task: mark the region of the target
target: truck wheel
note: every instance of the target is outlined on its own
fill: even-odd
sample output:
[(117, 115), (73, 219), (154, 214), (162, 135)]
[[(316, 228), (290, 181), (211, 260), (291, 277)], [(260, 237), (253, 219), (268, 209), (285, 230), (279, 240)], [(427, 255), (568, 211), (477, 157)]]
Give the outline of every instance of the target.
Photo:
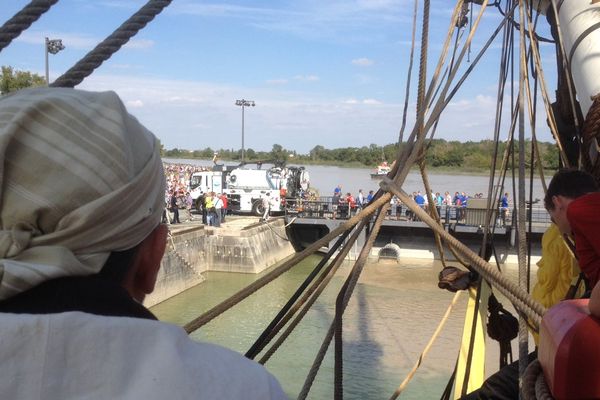
[(264, 213), (264, 208), (262, 204), (262, 200), (256, 200), (253, 204), (252, 211), (253, 215), (258, 216), (262, 216)]

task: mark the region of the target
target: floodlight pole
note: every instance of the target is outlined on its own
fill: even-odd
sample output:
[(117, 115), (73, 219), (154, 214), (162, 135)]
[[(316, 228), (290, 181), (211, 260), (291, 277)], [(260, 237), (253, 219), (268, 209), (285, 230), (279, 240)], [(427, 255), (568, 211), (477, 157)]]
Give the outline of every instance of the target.
[(242, 149), (241, 160), (242, 164), (245, 160), (245, 156), (244, 135), (244, 108), (250, 106), (254, 107), (256, 103), (252, 100), (248, 100), (242, 99), (240, 100), (236, 100), (235, 104), (238, 106), (241, 106), (242, 110), (242, 126), (241, 130), (242, 136), (242, 144), (241, 151)]
[(62, 44), (62, 39), (50, 39), (47, 37), (45, 37), (45, 71), (46, 85), (49, 85), (49, 53), (56, 54), (60, 51), (66, 47)]

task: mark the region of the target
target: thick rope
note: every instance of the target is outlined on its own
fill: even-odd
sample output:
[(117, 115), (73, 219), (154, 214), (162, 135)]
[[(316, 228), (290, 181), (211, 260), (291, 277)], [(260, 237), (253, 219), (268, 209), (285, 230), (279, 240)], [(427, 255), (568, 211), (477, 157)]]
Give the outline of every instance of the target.
[(442, 318), (432, 336), (426, 345), (415, 364), (402, 383), (398, 387), (395, 391), (390, 398), (390, 400), (396, 399), (406, 387), (413, 377), (431, 348), (433, 344), (438, 337), (459, 297), (462, 291), (455, 292), (455, 294), (451, 302)]
[(524, 291), (504, 276), (493, 266), (488, 263), (462, 243), (436, 224), (434, 220), (424, 211), (400, 188), (388, 178), (383, 178), (380, 184), (382, 189), (392, 193), (399, 197), (419, 218), (433, 229), (438, 231), (443, 239), (451, 246), (454, 246), (459, 253), (472, 262), (471, 266), (475, 268), (485, 279), (489, 281), (514, 304), (516, 308), (520, 310), (531, 319), (535, 326), (539, 326), (542, 316), (546, 310), (542, 305), (530, 297), (528, 293)]
[(172, 0), (151, 0), (126, 21), (116, 30), (87, 54), (71, 68), (51, 84), (52, 87), (74, 87), (80, 83), (105, 61), (107, 60), (134, 36), (160, 13), (164, 8), (170, 4)]
[[(529, 85), (526, 58), (525, 11), (525, 5), (523, 0), (519, 0), (520, 20), (519, 51), (519, 58), (520, 62), (519, 67), (519, 138), (518, 192), (517, 225), (518, 247), (518, 266), (519, 264), (518, 276), (519, 286), (521, 290), (528, 291), (527, 250), (526, 219), (527, 219), (525, 203), (526, 199), (525, 170), (525, 159), (526, 155), (525, 142), (525, 99)], [(528, 364), (528, 338), (529, 334), (526, 320), (523, 316), (519, 315), (518, 347), (519, 349), (519, 377), (522, 377)]]
[(285, 305), (280, 309), (278, 313), (264, 330), (259, 337), (245, 354), (246, 358), (254, 359), (256, 356), (264, 347), (268, 343), (267, 339), (275, 334), (272, 330), (277, 326), (300, 297), (304, 291), (317, 276), (332, 256), (342, 244), (351, 231), (346, 231), (343, 235), (339, 237), (335, 244), (331, 247), (325, 257), (322, 258), (317, 265), (298, 288)]
[(241, 301), (295, 266), (302, 260), (314, 253), (347, 230), (352, 228), (363, 219), (367, 219), (382, 205), (390, 201), (391, 195), (386, 194), (372, 202), (359, 213), (336, 228), (322, 238), (312, 244), (302, 251), (293, 255), (291, 258), (265, 275), (198, 317), (183, 326), (188, 334), (198, 329), (225, 311), (229, 309)]
[(523, 377), (523, 386), (521, 392), (523, 400), (554, 400), (545, 380), (540, 362), (537, 359), (531, 362), (528, 366)]
[(416, 31), (416, 20), (418, 12), (418, 0), (415, 0), (414, 5), (412, 32), (411, 49), (409, 58), (409, 62), (407, 74), (406, 88), (405, 93), (405, 99), (403, 111), (403, 115), (402, 122), (399, 134), (399, 143), (403, 142), (404, 131), (405, 129), (407, 117), (408, 104), (410, 92), (410, 88), (414, 55)]
[[(327, 286), (343, 262), (350, 250), (352, 245), (344, 246), (332, 262), (318, 279), (314, 282), (312, 287), (308, 290), (300, 301), (296, 303), (288, 313), (273, 330), (272, 335), (266, 339), (267, 344), (281, 329), (302, 306), (302, 308), (298, 314), (282, 334), (277, 339), (273, 345), (265, 353), (259, 361), (260, 365), (266, 363), (297, 326)], [(362, 231), (366, 223), (363, 220), (357, 227), (349, 240), (349, 243), (354, 243)]]
[(0, 28), (0, 51), (6, 47), (25, 30), (29, 28), (40, 16), (50, 9), (50, 7), (57, 3), (58, 0), (33, 0), (10, 19)]
[[(357, 281), (373, 243), (377, 235), (378, 231), (377, 225), (381, 223), (385, 215), (384, 211), (389, 205), (389, 200), (391, 196), (388, 194), (383, 194), (378, 200), (387, 199), (377, 207), (382, 207), (375, 223), (375, 226), (362, 249), (360, 254), (349, 276), (350, 282), (348, 280), (344, 285), (346, 288), (353, 289), (352, 282), (353, 280), (355, 285), (354, 276)], [(307, 397), (322, 362), (332, 339), (334, 335), (335, 327), (335, 321), (333, 321), (330, 326), (323, 341), (310, 370), (306, 378), (302, 389), (298, 397), (299, 400), (303, 400)], [(348, 295), (348, 300), (351, 292), (345, 291)], [(345, 302), (346, 296), (343, 297)]]

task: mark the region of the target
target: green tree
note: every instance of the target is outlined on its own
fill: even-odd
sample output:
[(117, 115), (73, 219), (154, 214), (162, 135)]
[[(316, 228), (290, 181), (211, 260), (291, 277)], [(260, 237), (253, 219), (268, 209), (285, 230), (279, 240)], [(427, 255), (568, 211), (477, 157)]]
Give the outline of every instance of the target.
[(46, 82), (42, 76), (26, 71), (15, 70), (9, 66), (1, 66), (0, 85), (0, 94), (2, 95), (11, 92), (30, 87), (45, 86)]

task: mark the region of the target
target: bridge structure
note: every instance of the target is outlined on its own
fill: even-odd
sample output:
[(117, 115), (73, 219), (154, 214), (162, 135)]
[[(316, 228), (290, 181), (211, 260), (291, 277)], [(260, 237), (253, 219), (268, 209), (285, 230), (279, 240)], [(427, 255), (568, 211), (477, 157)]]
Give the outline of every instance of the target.
[[(285, 207), (286, 233), (296, 251), (300, 251), (329, 233), (350, 218), (360, 212), (360, 207), (351, 208), (347, 203), (334, 204), (331, 197), (320, 197), (312, 200), (298, 199), (288, 199)], [(433, 233), (428, 225), (416, 218), (407, 206), (398, 203), (391, 206), (388, 210), (376, 241), (372, 255), (379, 257), (391, 248), (399, 248), (404, 255), (420, 258), (425, 254), (435, 258), (436, 247)], [(436, 207), (444, 229), (476, 251), (481, 247), (487, 213), (487, 199), (469, 199), (467, 206), (441, 205)], [(512, 253), (517, 242), (516, 213), (514, 208), (503, 209), (499, 207), (492, 210), (490, 216), (490, 238), (504, 261)], [(527, 214), (530, 222), (527, 234), (533, 248), (541, 250), (541, 237), (551, 222), (549, 215), (542, 205), (527, 204)], [(353, 258), (357, 255), (368, 235), (369, 229), (365, 230), (347, 257)], [(445, 254), (452, 259), (452, 254)]]

